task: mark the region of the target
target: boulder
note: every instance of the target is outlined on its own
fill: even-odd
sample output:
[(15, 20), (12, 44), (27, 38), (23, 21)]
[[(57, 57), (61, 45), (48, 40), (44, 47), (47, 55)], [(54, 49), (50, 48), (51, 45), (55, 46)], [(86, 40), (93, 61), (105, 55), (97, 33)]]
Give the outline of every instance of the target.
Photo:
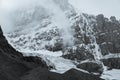
[(30, 57), (23, 57), (22, 59), (27, 62), (34, 63), (44, 68), (48, 68), (47, 69), (49, 68), (46, 63), (42, 58), (38, 57), (28, 56)]
[(91, 62), (93, 61), (89, 62), (85, 62), (77, 65), (77, 68), (83, 69), (91, 73), (97, 73), (102, 74), (103, 70), (103, 69), (102, 65), (95, 62)]
[(75, 47), (71, 47), (66, 49), (64, 52), (65, 53), (62, 57), (73, 60), (81, 61), (82, 60), (90, 59), (94, 59), (94, 56), (83, 46), (77, 46)]
[(63, 74), (53, 73), (55, 72), (49, 72), (49, 71), (45, 69), (41, 69), (40, 67), (35, 69), (34, 69), (22, 77), (21, 80), (104, 80), (98, 77), (100, 76), (97, 76), (90, 74), (80, 71), (76, 70), (77, 69), (72, 69), (68, 71)]
[(84, 72), (76, 70), (77, 69), (72, 69), (63, 74), (65, 77), (66, 78), (62, 80), (105, 80), (98, 77), (100, 76), (98, 76)]
[(120, 69), (120, 58), (107, 58), (109, 59), (104, 59), (100, 60), (104, 63), (104, 65), (110, 68), (111, 69), (115, 68), (116, 69)]

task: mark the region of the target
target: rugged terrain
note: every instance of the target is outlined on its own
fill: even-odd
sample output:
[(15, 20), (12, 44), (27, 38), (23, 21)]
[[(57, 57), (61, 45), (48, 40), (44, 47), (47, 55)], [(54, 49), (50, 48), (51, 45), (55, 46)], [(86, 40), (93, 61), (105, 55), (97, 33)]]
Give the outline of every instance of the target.
[[(19, 4), (12, 11), (8, 12), (7, 16), (12, 16), (8, 19), (10, 24), (7, 26), (13, 26), (11, 31), (8, 33), (4, 33), (7, 39), (7, 41), (4, 36), (1, 30), (1, 42), (0, 47), (2, 52), (6, 54), (7, 57), (9, 52), (9, 55), (11, 60), (7, 59), (8, 60), (8, 61), (7, 65), (9, 62), (10, 70), (11, 71), (11, 68), (18, 70), (19, 74), (15, 74), (14, 70), (12, 70), (13, 71), (10, 75), (6, 73), (4, 74), (9, 76), (14, 75), (18, 78), (22, 80), (78, 80), (99, 80), (101, 75), (104, 76), (108, 75), (109, 70), (120, 69), (120, 49), (119, 51), (120, 45), (120, 23), (113, 15), (109, 18), (104, 17), (104, 15), (100, 14), (96, 16), (80, 12), (74, 9), (74, 7), (70, 4), (69, 4), (68, 0), (45, 0), (45, 2), (41, 0), (41, 1), (36, 0), (35, 2), (31, 2), (28, 4), (22, 5), (22, 8)], [(117, 79), (115, 78), (111, 78), (112, 75), (114, 77), (115, 74), (110, 75), (108, 78), (104, 77), (101, 78), (110, 79)], [(16, 66), (20, 65), (17, 69), (12, 67), (14, 67), (14, 65)], [(12, 47), (6, 42), (8, 41), (12, 45)], [(1, 57), (1, 60), (6, 60), (5, 58)], [(15, 64), (12, 64), (12, 61), (15, 61)], [(35, 4), (36, 5), (31, 5), (31, 4)], [(4, 42), (5, 44), (2, 43)]]
[(48, 67), (44, 61), (40, 58), (36, 57), (23, 57), (22, 53), (21, 53), (17, 51), (12, 47), (9, 45), (6, 39), (3, 35), (3, 33), (1, 29), (0, 27), (0, 64), (1, 62), (0, 67), (0, 80), (75, 80), (75, 79), (79, 80), (83, 79), (81, 80), (103, 80), (99, 78), (99, 77), (92, 74), (87, 73), (73, 69), (70, 70), (63, 74), (53, 73), (55, 72), (50, 72)]

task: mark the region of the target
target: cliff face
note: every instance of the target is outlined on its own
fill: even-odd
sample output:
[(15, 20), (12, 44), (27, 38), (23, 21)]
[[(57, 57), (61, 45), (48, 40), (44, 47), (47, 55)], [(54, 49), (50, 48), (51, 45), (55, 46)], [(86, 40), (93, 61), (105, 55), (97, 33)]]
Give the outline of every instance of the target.
[(0, 27), (0, 79), (3, 80), (15, 80), (15, 79), (19, 80), (18, 77), (22, 75), (24, 72), (28, 70), (27, 66), (24, 65), (22, 61), (20, 61), (20, 59), (22, 56), (22, 54), (18, 52), (9, 45), (7, 41), (3, 35), (3, 33)]
[(10, 45), (8, 43), (6, 39), (3, 35), (3, 33), (1, 29), (1, 26), (0, 28), (0, 80), (20, 80), (20, 76), (24, 75), (24, 73), (25, 73), (31, 69), (36, 68), (34, 67), (40, 66), (39, 64), (35, 63), (32, 61), (27, 61), (27, 58), (24, 58), (21, 53), (17, 51)]
[(18, 58), (16, 57), (22, 57), (22, 54), (18, 52), (10, 45), (8, 43), (6, 39), (3, 35), (2, 29), (0, 27), (0, 49), (5, 53), (9, 52), (9, 54), (7, 55), (14, 57)]

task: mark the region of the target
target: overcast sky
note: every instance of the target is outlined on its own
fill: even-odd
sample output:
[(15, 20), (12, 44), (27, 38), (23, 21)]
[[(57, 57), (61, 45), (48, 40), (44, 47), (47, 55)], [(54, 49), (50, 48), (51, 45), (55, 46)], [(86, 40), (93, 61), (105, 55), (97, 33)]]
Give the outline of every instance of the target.
[(116, 16), (119, 20), (120, 18), (120, 0), (70, 0), (70, 3), (74, 5), (75, 7), (83, 12), (91, 14), (96, 14), (94, 15), (98, 14), (102, 14), (101, 13), (108, 17), (112, 16)]
[[(106, 17), (115, 16), (118, 18), (116, 19), (120, 19), (120, 0), (69, 0), (71, 4), (82, 12), (90, 14), (96, 14), (94, 15), (100, 14), (104, 14)], [(9, 11), (10, 9), (10, 11), (14, 10), (14, 7), (16, 10), (16, 7), (13, 6), (18, 6), (18, 4), (21, 5), (21, 3), (24, 8), (23, 4), (29, 7), (29, 6), (25, 4), (29, 4), (29, 2), (32, 3), (28, 0), (0, 0), (0, 11), (1, 9), (4, 10), (0, 12), (0, 15), (2, 15), (3, 12), (4, 15), (8, 14), (11, 15), (9, 13), (4, 11), (5, 10)], [(5, 16), (1, 16), (0, 17), (0, 22), (1, 26), (3, 23), (5, 27), (6, 26), (8, 26), (3, 29), (7, 30), (6, 31), (12, 29), (13, 28), (7, 27), (9, 26), (13, 25), (12, 24), (10, 20), (9, 22), (8, 16), (6, 16), (4, 17), (8, 17), (6, 18), (3, 17)], [(41, 1), (46, 1), (44, 0), (39, 0), (41, 4)], [(53, 7), (52, 10), (54, 11)], [(10, 17), (12, 16), (9, 16), (9, 18)], [(32, 0), (34, 1), (36, 0)], [(47, 1), (49, 0), (45, 0)], [(49, 4), (51, 4), (50, 2)], [(47, 5), (46, 7), (48, 7)], [(35, 4), (36, 6), (36, 3)]]

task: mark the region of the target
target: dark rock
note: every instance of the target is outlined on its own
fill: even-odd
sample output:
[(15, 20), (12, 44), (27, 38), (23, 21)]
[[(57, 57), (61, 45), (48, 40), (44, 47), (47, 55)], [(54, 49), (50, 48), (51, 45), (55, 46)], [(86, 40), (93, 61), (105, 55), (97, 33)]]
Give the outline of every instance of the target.
[(98, 36), (96, 38), (97, 43), (100, 44), (104, 43), (105, 41), (106, 34), (105, 33), (102, 33), (98, 34)]
[(103, 70), (103, 69), (102, 65), (95, 62), (87, 62), (79, 64), (76, 66), (81, 69), (83, 69), (91, 73), (97, 73), (102, 74)]
[(15, 50), (12, 46), (8, 44), (8, 42), (4, 36), (3, 37), (3, 33), (1, 27), (0, 28), (0, 49), (4, 51), (5, 52), (9, 52), (9, 54), (7, 54), (11, 57), (16, 58), (20, 57), (18, 58), (22, 57), (22, 54)]
[[(81, 61), (82, 60), (90, 59), (94, 59), (94, 57), (87, 49), (86, 50), (84, 46), (76, 46), (75, 50), (74, 48), (68, 48), (64, 51), (65, 55), (61, 56), (68, 59)], [(67, 53), (69, 54), (66, 54)]]
[(110, 58), (106, 59), (102, 59), (103, 62), (105, 66), (107, 66), (112, 69), (115, 68), (116, 69), (120, 69), (120, 58)]
[(8, 53), (6, 53), (2, 50), (0, 48), (0, 77), (4, 77), (1, 79), (0, 80), (5, 80), (3, 79), (7, 80), (5, 79), (10, 80), (17, 80), (15, 79), (19, 80), (19, 77), (23, 75), (23, 73), (24, 73), (29, 70), (29, 69), (23, 62), (18, 59), (20, 58), (17, 59), (16, 57), (15, 59), (10, 57)]
[(29, 62), (34, 63), (44, 68), (48, 68), (47, 69), (49, 68), (46, 63), (47, 62), (43, 61), (40, 57), (36, 57), (30, 56), (28, 57), (23, 57), (22, 59), (25, 61)]
[(100, 79), (99, 76), (97, 76), (90, 74), (86, 73), (73, 69), (70, 70), (63, 74), (60, 74), (47, 71), (49, 70), (43, 69), (42, 70), (39, 66), (39, 68), (37, 68), (31, 71), (21, 78), (21, 80), (102, 80), (104, 79)]
[(102, 55), (106, 55), (109, 54), (108, 46), (106, 44), (105, 42), (105, 44), (101, 44), (100, 46)]
[(65, 73), (64, 72), (65, 79), (62, 80), (104, 80), (98, 77), (100, 76), (97, 76), (90, 74), (80, 71), (73, 69), (70, 70)]
[[(41, 66), (40, 64), (36, 64), (35, 62), (33, 63), (30, 62), (25, 59), (20, 52), (16, 51), (11, 45), (9, 45), (5, 37), (4, 38), (3, 33), (0, 26), (0, 80), (20, 80), (20, 77), (24, 75), (23, 74), (32, 69), (36, 67)], [(34, 61), (37, 59), (33, 58), (31, 59)], [(42, 64), (42, 61), (41, 62)]]
[(104, 56), (105, 55), (109, 53), (109, 52), (112, 53), (120, 53), (120, 34), (119, 36), (120, 32), (120, 28), (119, 30), (120, 26), (120, 24), (118, 20), (113, 16), (110, 17), (110, 19), (103, 17), (105, 16), (101, 14), (97, 16), (96, 19), (97, 23), (96, 24), (98, 25), (94, 26), (94, 30), (97, 34), (96, 33), (96, 38), (97, 42), (100, 46), (101, 50)]
[(61, 74), (51, 72), (44, 68), (39, 67), (37, 68), (36, 68), (28, 72), (23, 76), (22, 75), (21, 80), (64, 80), (62, 76), (61, 75)]

